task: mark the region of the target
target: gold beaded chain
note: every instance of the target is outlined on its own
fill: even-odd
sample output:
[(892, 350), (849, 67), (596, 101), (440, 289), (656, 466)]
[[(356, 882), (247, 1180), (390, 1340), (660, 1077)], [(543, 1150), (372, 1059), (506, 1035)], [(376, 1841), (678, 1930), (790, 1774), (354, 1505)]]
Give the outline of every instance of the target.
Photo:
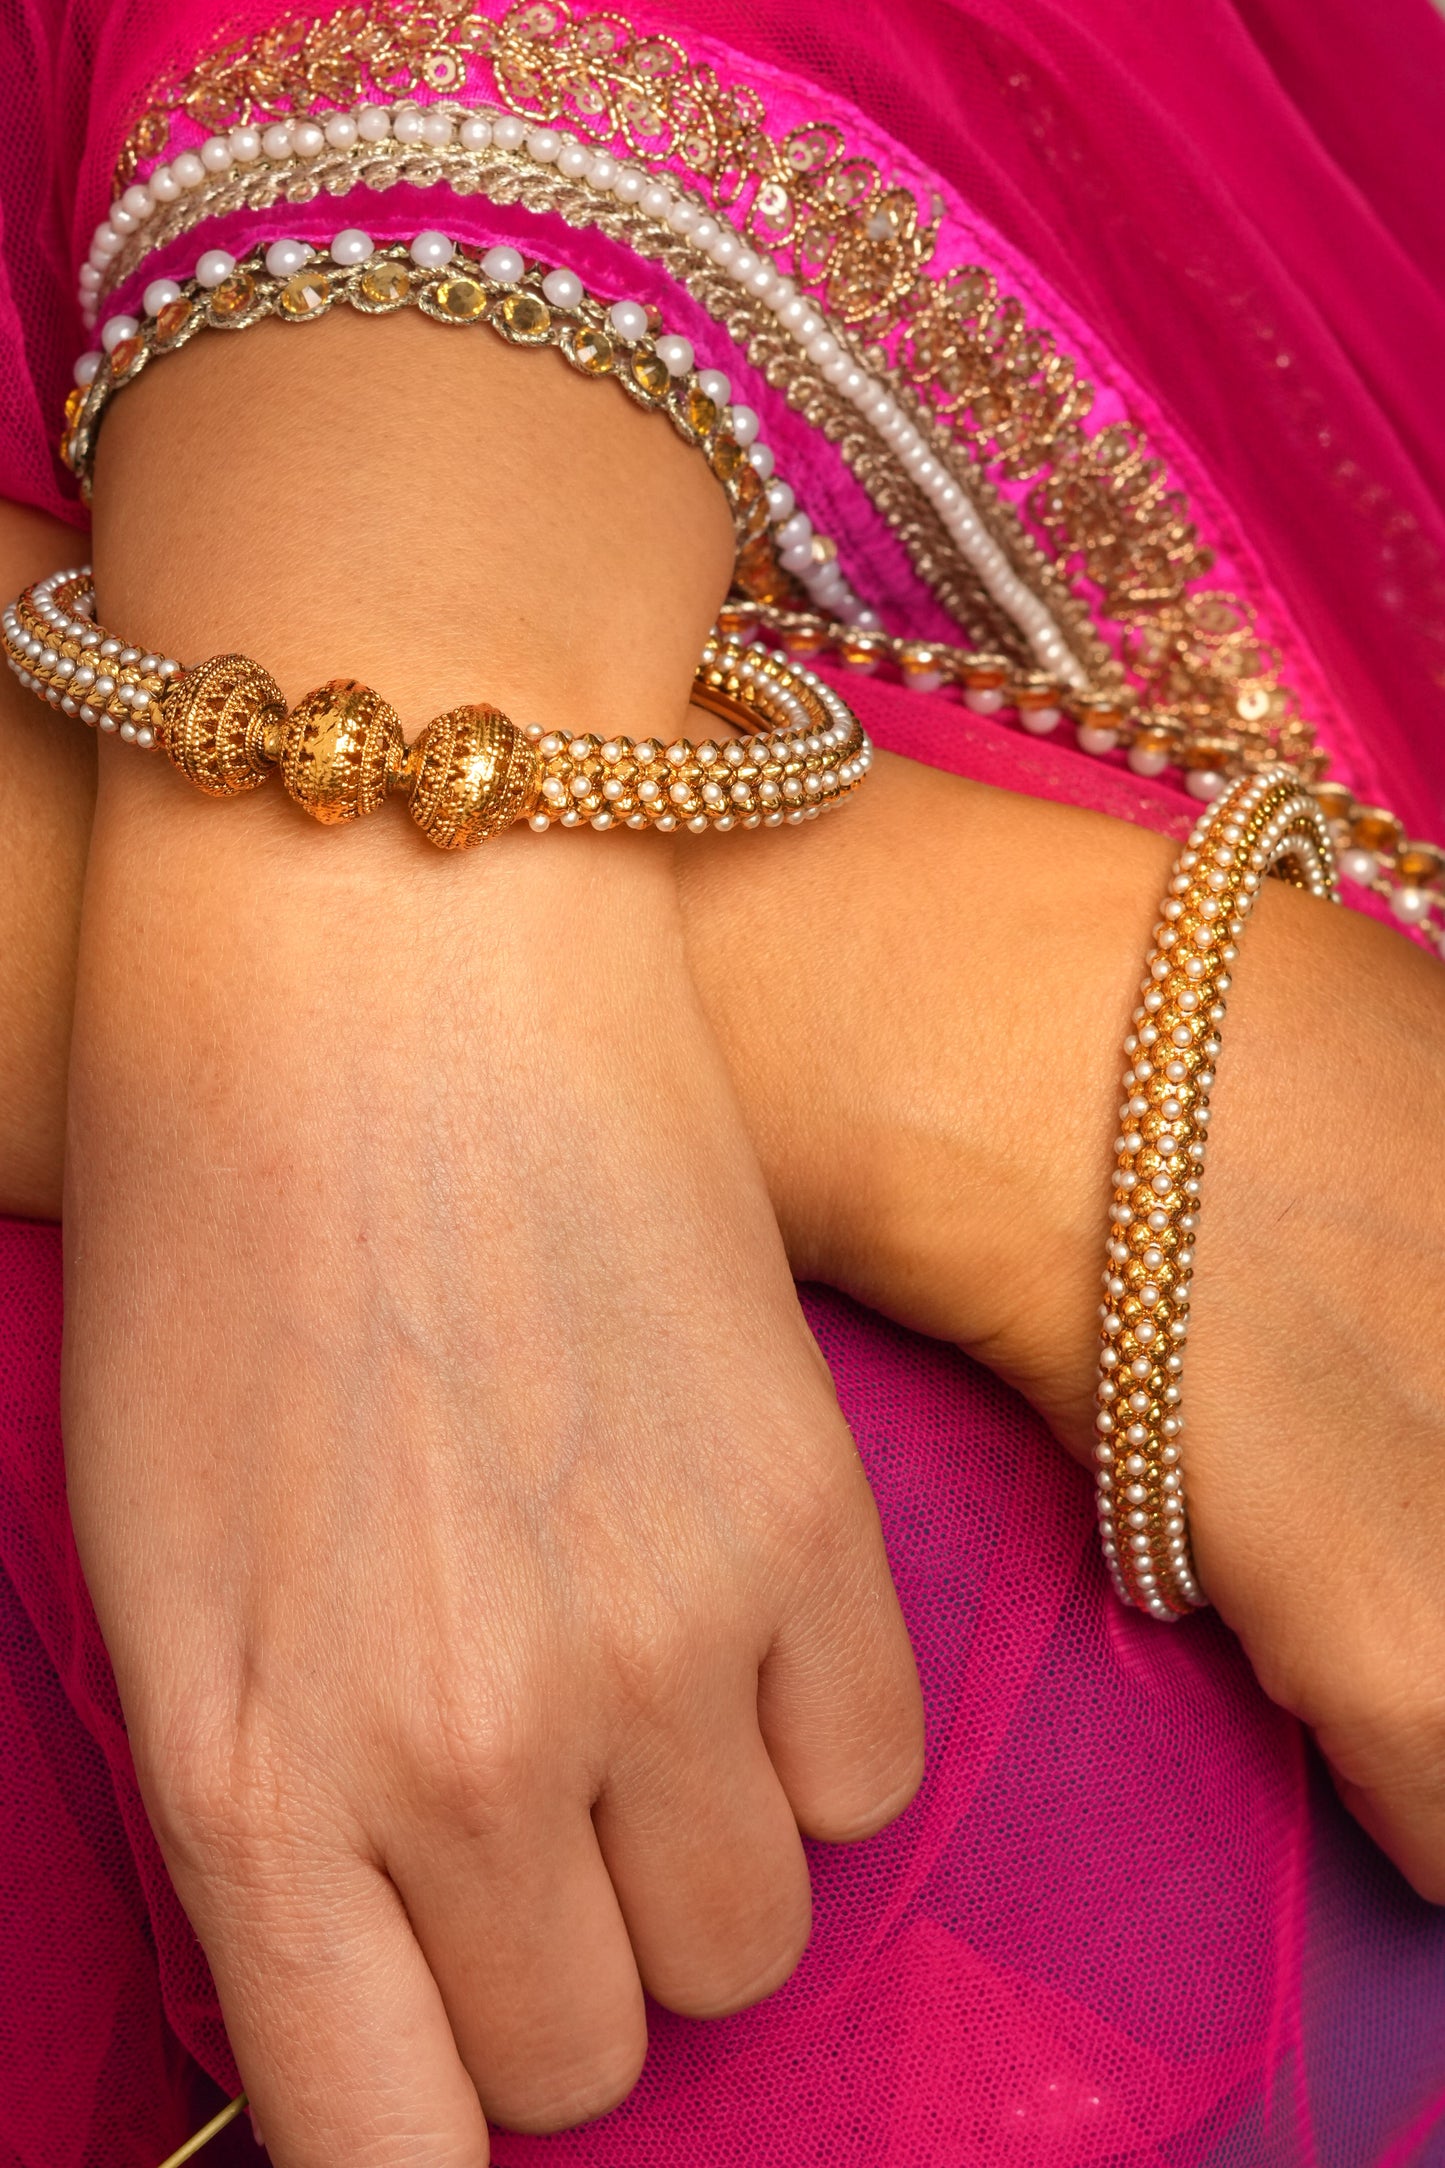
[(49, 703), (146, 750), (158, 745), (177, 769), (209, 796), (231, 796), (253, 790), (277, 773), (290, 798), (328, 825), (365, 817), (392, 795), (403, 796), (421, 832), (442, 849), (471, 847), (523, 818), (539, 833), (554, 826), (705, 831), (801, 824), (851, 795), (871, 766), (872, 746), (845, 700), (803, 665), (714, 633), (708, 639), (694, 679), (693, 701), (736, 726), (738, 737), (700, 743), (547, 732), (538, 724), (522, 727), (488, 704), (465, 705), (433, 720), (409, 746), (394, 708), (369, 687), (341, 678), (308, 693), (288, 714), (281, 691), (264, 668), (242, 655), (220, 655), (186, 670), (172, 658), (130, 648), (92, 622), (93, 592), (87, 571), (53, 575), (29, 589), (0, 618), (10, 665), (24, 685)]
[(1194, 1571), (1186, 1527), (1180, 1404), (1193, 1258), (1215, 1070), (1237, 945), (1265, 878), (1275, 874), (1322, 898), (1338, 900), (1331, 836), (1321, 808), (1287, 768), (1277, 766), (1238, 782), (1198, 821), (1172, 872), (1128, 1038), (1101, 1316), (1095, 1451), (1098, 1518), (1104, 1554), (1117, 1594), (1163, 1621), (1206, 1603)]
[[(1231, 781), (1275, 764), (1267, 748), (1252, 751), (1160, 724), (1121, 693), (1071, 691), (1043, 673), (1022, 672), (1006, 657), (935, 640), (922, 641), (830, 620), (820, 614), (734, 596), (719, 615), (719, 628), (741, 639), (765, 632), (797, 658), (833, 658), (860, 675), (888, 670), (906, 687), (922, 691), (955, 690), (968, 708), (983, 715), (1015, 718), (1024, 730), (1047, 736), (1064, 716), (1076, 725), (1080, 748), (1096, 756), (1125, 750), (1136, 772), (1153, 777), (1177, 766), (1192, 796), (1215, 797)], [(1292, 771), (1323, 813), (1343, 873), (1382, 899), (1400, 925), (1419, 933), (1445, 955), (1445, 849), (1411, 837), (1393, 811), (1361, 801), (1346, 785), (1323, 775), (1307, 779)]]
[(704, 388), (705, 369), (669, 367), (659, 312), (637, 305), (647, 328), (633, 338), (618, 332), (612, 307), (583, 291), (573, 305), (561, 305), (543, 292), (546, 266), (519, 258), (520, 276), (503, 280), (487, 276), (482, 259), (455, 245), (445, 266), (420, 267), (401, 242), (376, 247), (363, 262), (345, 267), (320, 260), (286, 276), (267, 271), (264, 244), (257, 244), (213, 287), (187, 279), (173, 298), (114, 345), (90, 385), (69, 394), (60, 455), (80, 480), (82, 498), (89, 503), (98, 429), (112, 397), (150, 366), (208, 330), (240, 331), (267, 319), (293, 325), (316, 321), (340, 305), (372, 317), (412, 308), (446, 326), (482, 325), (513, 346), (553, 348), (582, 376), (611, 379), (642, 408), (662, 413), (686, 442), (702, 451), (726, 495), (738, 544), (735, 577), (743, 593), (803, 594), (779, 565), (769, 526), (767, 486), (729, 425), (729, 413)]

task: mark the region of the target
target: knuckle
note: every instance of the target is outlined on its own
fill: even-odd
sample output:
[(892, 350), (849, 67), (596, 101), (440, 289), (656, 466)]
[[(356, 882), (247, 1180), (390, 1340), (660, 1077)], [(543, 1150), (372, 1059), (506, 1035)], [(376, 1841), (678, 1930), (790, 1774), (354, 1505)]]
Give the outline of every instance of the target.
[(519, 1697), (498, 1694), (484, 1700), (432, 1694), (408, 1715), (403, 1748), (415, 1783), (427, 1805), (482, 1837), (513, 1821), (537, 1767), (537, 1749)]
[(146, 1757), (146, 1804), (163, 1851), (173, 1864), (241, 1878), (273, 1852), (295, 1811), (289, 1798), (285, 1762), (261, 1726), (244, 1722), (230, 1725), (194, 1720), (172, 1724)]

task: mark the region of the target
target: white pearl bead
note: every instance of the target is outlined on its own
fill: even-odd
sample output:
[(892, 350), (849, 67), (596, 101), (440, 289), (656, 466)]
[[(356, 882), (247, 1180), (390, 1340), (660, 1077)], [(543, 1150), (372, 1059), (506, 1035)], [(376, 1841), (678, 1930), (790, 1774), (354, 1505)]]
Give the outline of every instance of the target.
[(1340, 854), (1339, 865), (1341, 873), (1356, 885), (1368, 886), (1379, 876), (1380, 862), (1376, 852), (1361, 848), (1349, 848)]
[(376, 143), (389, 139), (391, 132), (391, 116), (385, 107), (371, 105), (361, 108), (356, 117), (358, 136), (363, 142)]
[(399, 144), (410, 147), (420, 143), (424, 137), (424, 125), (422, 113), (414, 107), (404, 107), (395, 113), (392, 119), (392, 135)]
[(138, 328), (137, 320), (128, 315), (121, 314), (110, 318), (101, 331), (101, 343), (107, 353), (111, 353), (119, 342), (134, 335)]
[(695, 204), (686, 199), (676, 199), (666, 215), (666, 222), (671, 230), (683, 236), (695, 233), (702, 215)]
[(775, 462), (771, 448), (760, 442), (756, 442), (749, 448), (749, 460), (755, 471), (764, 482), (769, 481), (773, 475)]
[(692, 231), (692, 240), (695, 247), (705, 252), (709, 251), (720, 229), (717, 221), (705, 213), (699, 217)]
[(1192, 769), (1186, 773), (1185, 786), (1189, 794), (1203, 802), (1210, 802), (1221, 794), (1227, 786), (1227, 778), (1216, 771)]
[(599, 153), (590, 158), (586, 171), (586, 176), (591, 186), (602, 192), (610, 190), (616, 178), (618, 170), (617, 162), (605, 153)]
[[(227, 139), (234, 159), (239, 163), (253, 163), (261, 156), (261, 142), (259, 130), (246, 124), (231, 130)], [(154, 180), (152, 176), (152, 191)]]
[(1056, 728), (1060, 718), (1060, 710), (1051, 706), (1031, 708), (1027, 707), (1019, 709), (1019, 720), (1025, 731), (1036, 736), (1046, 736)]
[(722, 371), (709, 369), (699, 373), (698, 385), (703, 394), (721, 408), (729, 403), (731, 395), (731, 381)]
[(580, 304), (584, 291), (581, 279), (571, 271), (558, 267), (547, 273), (542, 282), (542, 290), (545, 297), (551, 304), (559, 308), (574, 309)]
[(778, 541), (785, 548), (811, 541), (813, 530), (811, 519), (805, 512), (796, 511), (778, 528)]
[(189, 152), (183, 152), (171, 162), (171, 173), (183, 189), (191, 190), (201, 186), (206, 178), (206, 170), (199, 157)]
[(441, 269), (450, 261), (454, 253), (454, 243), (438, 231), (428, 229), (417, 235), (410, 245), (409, 253), (413, 261), (420, 269)]
[(215, 176), (230, 171), (235, 161), (235, 154), (229, 141), (223, 137), (216, 136), (205, 141), (200, 148), (199, 156), (207, 171)]
[(620, 337), (629, 342), (634, 342), (645, 336), (648, 328), (647, 310), (636, 302), (620, 301), (613, 304), (609, 310), (609, 321)]
[(1432, 899), (1429, 893), (1423, 889), (1411, 886), (1407, 886), (1394, 891), (1390, 898), (1390, 908), (1393, 915), (1403, 924), (1417, 924), (1424, 920), (1430, 910)]
[(1127, 761), (1131, 770), (1138, 775), (1148, 778), (1158, 777), (1171, 765), (1167, 752), (1136, 744), (1131, 746), (1127, 755)]
[(522, 278), (525, 268), (524, 260), (520, 252), (510, 247), (498, 246), (487, 251), (481, 259), (481, 271), (487, 279), (498, 284), (514, 284)]
[(153, 170), (147, 182), (148, 189), (155, 201), (160, 204), (175, 202), (182, 192), (181, 186), (168, 165), (162, 165)]
[(634, 167), (624, 166), (619, 168), (612, 184), (611, 191), (617, 200), (625, 204), (635, 204), (639, 201), (647, 185), (646, 176)]
[(461, 122), (458, 131), (458, 139), (463, 149), (472, 152), (479, 152), (490, 147), (493, 139), (492, 123), (481, 116), (470, 115)]
[(665, 221), (672, 207), (673, 201), (671, 193), (665, 186), (654, 182), (644, 187), (638, 201), (640, 210), (652, 218)]
[[(143, 223), (154, 210), (154, 201), (146, 187), (137, 184), (127, 188), (120, 200), (121, 208), (137, 223)], [(228, 149), (226, 153), (227, 165), (231, 161)]]
[(117, 252), (121, 245), (121, 238), (107, 221), (96, 227), (92, 242), (91, 254), (93, 259), (102, 263), (107, 262)]
[(524, 123), (514, 115), (504, 115), (493, 122), (492, 133), (493, 142), (498, 148), (508, 151), (517, 151), (523, 146), (528, 132)]
[(1077, 741), (1081, 749), (1092, 755), (1101, 756), (1113, 750), (1118, 742), (1118, 734), (1115, 730), (1096, 725), (1084, 723), (1077, 727)]
[(787, 520), (794, 511), (796, 502), (794, 491), (786, 481), (778, 480), (771, 484), (767, 492), (767, 503), (770, 520), (777, 522)]
[(733, 436), (740, 445), (747, 447), (755, 441), (759, 433), (760, 423), (757, 412), (747, 405), (737, 404), (729, 409), (729, 425)]
[(101, 282), (101, 273), (98, 267), (87, 261), (80, 269), (78, 276), (79, 285), (83, 294), (89, 295), (98, 290)]
[(274, 277), (287, 278), (299, 271), (312, 259), (313, 251), (309, 245), (293, 238), (281, 238), (272, 242), (266, 249), (264, 260), (267, 271)]
[(269, 126), (262, 132), (262, 150), (266, 158), (277, 163), (285, 161), (291, 154), (292, 143), (290, 124), (277, 123)]
[(656, 341), (656, 351), (671, 375), (677, 376), (686, 375), (695, 365), (695, 354), (691, 341), (676, 335), (665, 335)]
[(343, 229), (334, 237), (330, 246), (330, 254), (333, 261), (342, 266), (353, 266), (367, 260), (374, 251), (373, 239), (363, 229)]
[(350, 114), (340, 112), (329, 115), (324, 125), (324, 133), (327, 144), (334, 149), (344, 150), (352, 148), (359, 139), (359, 131), (356, 119)]
[(423, 115), (422, 139), (428, 147), (437, 149), (449, 146), (453, 138), (453, 122), (445, 112), (433, 107), (426, 110)]
[(92, 383), (101, 365), (104, 356), (99, 351), (91, 350), (81, 354), (74, 364), (73, 375), (76, 384), (84, 388)]
[(525, 144), (528, 155), (536, 162), (544, 164), (555, 163), (561, 148), (561, 137), (557, 131), (544, 128), (531, 131), (526, 137)]
[(298, 121), (291, 125), (291, 142), (293, 153), (300, 157), (309, 159), (319, 155), (325, 145), (325, 136), (321, 127), (310, 121)]
[(145, 313), (150, 316), (156, 316), (161, 309), (170, 303), (181, 298), (181, 287), (170, 279), (158, 279), (149, 283), (143, 291), (142, 302)]
[(720, 225), (717, 233), (709, 245), (707, 251), (713, 261), (723, 268), (729, 266), (742, 247), (740, 240), (729, 228)]

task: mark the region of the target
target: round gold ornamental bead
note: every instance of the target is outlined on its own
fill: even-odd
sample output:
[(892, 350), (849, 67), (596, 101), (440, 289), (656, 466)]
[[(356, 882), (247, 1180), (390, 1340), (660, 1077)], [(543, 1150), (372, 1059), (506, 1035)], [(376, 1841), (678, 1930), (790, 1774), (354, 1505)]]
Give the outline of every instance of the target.
[(503, 713), (484, 704), (458, 707), (434, 719), (407, 755), (405, 772), (411, 783), (409, 802), (412, 818), (431, 842), (444, 849), (465, 849), (497, 834), (531, 811), (537, 796), (542, 761), (535, 748)]
[(243, 655), (229, 654), (211, 657), (177, 679), (165, 695), (160, 714), (162, 745), (173, 766), (208, 795), (223, 797), (255, 789), (267, 780), (274, 766), (266, 751), (266, 738), (283, 720), (286, 709), (280, 689), (267, 671)]
[(279, 745), (280, 772), (286, 792), (312, 817), (328, 825), (365, 817), (380, 806), (407, 756), (402, 726), (394, 709), (376, 691), (351, 679), (335, 679), (305, 696), (286, 717)]

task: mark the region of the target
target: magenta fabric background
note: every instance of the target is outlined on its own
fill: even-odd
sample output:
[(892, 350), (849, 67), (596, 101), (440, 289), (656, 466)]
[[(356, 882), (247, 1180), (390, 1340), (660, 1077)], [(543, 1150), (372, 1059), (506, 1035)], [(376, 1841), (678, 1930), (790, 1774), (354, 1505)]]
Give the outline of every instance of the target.
[[(928, 1697), (932, 1758), (926, 1791), (897, 1827), (856, 1852), (815, 1852), (818, 1934), (797, 1979), (759, 2011), (710, 2027), (658, 2016), (645, 2080), (623, 2111), (580, 2135), (496, 2142), (500, 2168), (789, 2167), (810, 2162), (890, 2168), (1384, 2168), (1445, 2157), (1445, 1922), (1415, 1900), (1336, 1808), (1295, 1727), (1265, 1702), (1215, 1620), (1162, 1634), (1106, 1597), (1084, 1483), (1016, 1399), (959, 1357), (814, 1290), (807, 1304), (876, 1487)], [(719, 40), (812, 84), (815, 110), (857, 107), (872, 138), (939, 176), (963, 230), (1077, 336), (1114, 396), (1154, 422), (1239, 578), (1281, 634), (1351, 777), (1425, 832), (1445, 832), (1445, 438), (1438, 357), (1445, 348), (1445, 28), (1423, 0), (1197, 0), (1187, 9), (1056, 0), (675, 0), (635, 16)], [(0, 1225), (0, 1818), (0, 2168), (147, 2167), (199, 2119), (200, 2077), (234, 2079), (209, 1979), (153, 1848), (68, 1531), (58, 1433), (59, 1243), (54, 1230)], [(105, 176), (136, 96), (157, 65), (204, 42), (217, 17), (210, 0), (2, 0), (0, 54), (14, 125), (0, 144), (0, 493), (76, 516), (48, 447), (80, 332), (70, 298), (79, 247), (109, 199)], [(1111, 767), (973, 720), (955, 706), (869, 683), (849, 687), (879, 741), (966, 773), (1171, 826), (1182, 802)], [(907, 578), (856, 497), (772, 399), (768, 431), (810, 469), (844, 542), (907, 600)]]

